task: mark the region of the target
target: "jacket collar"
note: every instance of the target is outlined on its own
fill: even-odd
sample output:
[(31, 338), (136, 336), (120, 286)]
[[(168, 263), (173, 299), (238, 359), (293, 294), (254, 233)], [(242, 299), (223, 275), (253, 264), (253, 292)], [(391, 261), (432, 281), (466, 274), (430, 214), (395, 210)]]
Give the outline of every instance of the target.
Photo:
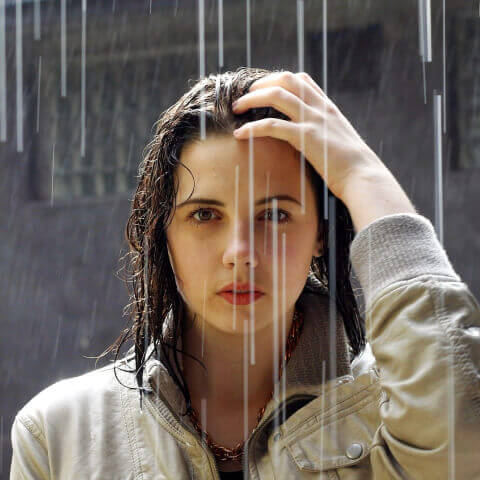
[[(310, 276), (295, 306), (304, 313), (304, 326), (297, 344), (284, 371), (286, 387), (277, 398), (273, 398), (267, 405), (264, 415), (268, 415), (277, 405), (290, 396), (297, 394), (310, 394), (316, 396), (321, 395), (323, 382), (335, 381), (342, 377), (354, 377), (366, 370), (373, 360), (368, 344), (364, 354), (351, 363), (351, 349), (344, 328), (342, 318), (338, 311), (334, 322), (329, 318), (334, 316), (330, 309), (328, 291)], [(163, 354), (158, 358), (154, 355), (152, 343), (147, 350), (147, 360), (143, 376), (144, 387), (159, 394), (177, 414), (185, 411), (186, 404), (180, 389), (166, 369)], [(164, 323), (163, 334), (165, 339), (171, 340), (173, 324), (171, 310)], [(174, 365), (173, 355), (169, 348), (171, 363), (178, 375), (178, 370)], [(177, 348), (182, 349), (181, 333), (177, 342)], [(180, 370), (184, 368), (179, 355)]]

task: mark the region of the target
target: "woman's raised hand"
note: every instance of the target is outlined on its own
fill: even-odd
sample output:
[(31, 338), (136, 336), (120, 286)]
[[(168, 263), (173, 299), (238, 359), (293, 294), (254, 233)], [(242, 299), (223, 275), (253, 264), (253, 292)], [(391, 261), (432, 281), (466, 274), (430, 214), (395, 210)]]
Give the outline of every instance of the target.
[[(374, 167), (380, 169), (385, 167), (336, 106), (308, 74), (303, 72), (295, 74), (288, 72), (276, 72), (254, 82), (251, 86), (248, 93), (238, 99), (234, 106), (234, 113), (242, 113), (248, 109), (269, 106), (288, 116), (291, 121), (274, 118), (268, 118), (248, 123), (236, 131), (236, 138), (260, 137), (268, 136), (289, 142), (292, 146), (302, 153), (324, 180), (334, 195), (341, 198), (345, 185), (351, 176), (357, 174), (359, 169)], [(303, 147), (301, 136), (303, 132), (304, 138)]]
[[(349, 209), (357, 230), (376, 218), (390, 213), (415, 212), (414, 208), (401, 188), (385, 165), (368, 146), (338, 108), (307, 73), (294, 73), (286, 71), (273, 73), (254, 82), (249, 89), (248, 93), (238, 99), (233, 106), (234, 113), (240, 114), (251, 108), (272, 107), (289, 117), (291, 121), (274, 118), (268, 118), (247, 123), (233, 133), (237, 139), (244, 139), (267, 136), (286, 141), (303, 154), (323, 179), (333, 194), (344, 202)], [(368, 212), (361, 212), (362, 206), (367, 208)], [(373, 206), (372, 201), (379, 205)]]

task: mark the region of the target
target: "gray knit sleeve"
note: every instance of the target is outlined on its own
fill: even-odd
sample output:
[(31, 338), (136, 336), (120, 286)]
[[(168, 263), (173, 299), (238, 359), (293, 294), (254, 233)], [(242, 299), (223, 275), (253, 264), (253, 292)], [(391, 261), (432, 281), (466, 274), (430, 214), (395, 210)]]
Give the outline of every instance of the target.
[(453, 269), (445, 251), (438, 239), (431, 223), (428, 219), (418, 214), (404, 213), (385, 216), (372, 222), (358, 232), (353, 241), (350, 248), (350, 256), (353, 268), (362, 288), (367, 307), (381, 291), (394, 282), (405, 280), (422, 275), (436, 275), (452, 277), (459, 281), (458, 276)]

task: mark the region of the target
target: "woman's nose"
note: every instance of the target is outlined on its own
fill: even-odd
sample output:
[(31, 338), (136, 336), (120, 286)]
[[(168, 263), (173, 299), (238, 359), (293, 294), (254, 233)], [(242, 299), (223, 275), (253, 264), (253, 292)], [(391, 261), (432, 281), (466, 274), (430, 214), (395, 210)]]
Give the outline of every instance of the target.
[[(238, 225), (236, 231), (232, 232), (224, 251), (224, 263), (229, 266), (238, 265), (249, 265), (255, 267), (258, 263), (258, 257), (255, 245), (255, 238), (253, 238), (251, 243), (250, 235), (250, 231), (248, 222), (244, 222), (247, 224)], [(249, 248), (251, 244), (253, 248)]]

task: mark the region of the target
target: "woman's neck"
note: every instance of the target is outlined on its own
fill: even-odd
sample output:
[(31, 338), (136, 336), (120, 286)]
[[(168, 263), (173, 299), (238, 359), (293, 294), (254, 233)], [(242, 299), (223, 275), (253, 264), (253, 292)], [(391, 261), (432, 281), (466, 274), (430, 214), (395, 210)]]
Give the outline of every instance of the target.
[[(210, 326), (205, 322), (203, 338), (203, 358), (202, 354), (202, 335), (201, 322), (195, 322), (187, 328), (182, 328), (182, 346), (184, 351), (204, 362), (208, 375), (199, 363), (186, 355), (183, 356), (184, 375), (188, 385), (192, 398), (205, 399), (210, 407), (237, 412), (245, 407), (245, 397), (248, 403), (249, 410), (260, 403), (266, 402), (273, 387), (273, 379), (274, 369), (273, 362), (274, 342), (272, 326), (255, 332), (255, 364), (251, 366), (250, 357), (250, 335), (224, 332)], [(284, 335), (278, 328), (278, 350), (277, 367), (279, 364), (283, 348), (282, 339), (287, 337), (292, 322), (293, 310), (288, 315)]]

